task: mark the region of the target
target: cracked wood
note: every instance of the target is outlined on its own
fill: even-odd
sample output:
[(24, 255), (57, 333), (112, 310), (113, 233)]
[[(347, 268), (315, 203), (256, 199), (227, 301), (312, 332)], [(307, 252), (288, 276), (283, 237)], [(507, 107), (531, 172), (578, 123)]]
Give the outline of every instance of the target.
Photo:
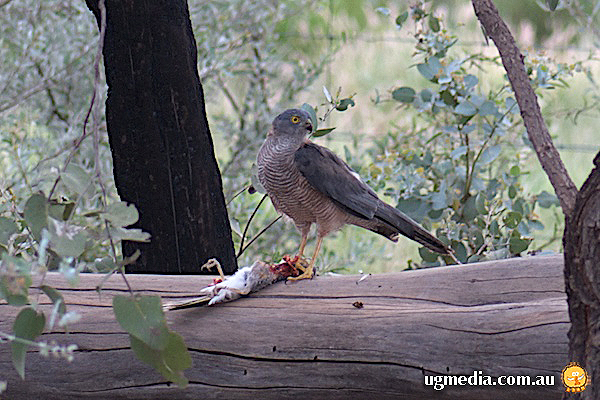
[[(241, 399), (256, 396), (262, 399), (304, 398), (325, 399), (367, 398), (372, 399), (422, 398), (459, 399), (502, 398), (559, 399), (561, 392), (559, 373), (567, 362), (567, 333), (569, 326), (564, 290), (562, 256), (533, 257), (371, 276), (359, 282), (359, 276), (320, 276), (313, 280), (289, 284), (279, 283), (248, 297), (219, 306), (172, 311), (166, 315), (170, 326), (184, 337), (192, 355), (193, 367), (185, 372), (191, 383), (186, 390), (169, 387), (157, 373), (137, 360), (128, 346), (128, 336), (118, 327), (110, 307), (112, 296), (127, 289), (117, 275), (108, 281), (100, 297), (94, 290), (102, 277), (97, 275), (82, 275), (78, 289), (71, 289), (58, 274), (49, 274), (45, 282), (59, 288), (64, 295), (69, 309), (81, 312), (82, 320), (70, 327), (70, 333), (56, 332), (43, 334), (42, 339), (77, 344), (79, 348), (71, 365), (29, 352), (26, 367), (26, 381), (22, 382), (11, 365), (9, 346), (0, 346), (0, 380), (8, 380), (7, 398), (14, 399), (127, 399), (167, 398), (178, 399), (216, 398)], [(475, 369), (491, 376), (555, 374), (556, 387), (450, 387), (438, 392), (423, 385), (423, 374), (472, 374)], [(171, 300), (192, 297), (212, 279), (204, 276), (129, 275), (133, 288)], [(9, 332), (17, 310), (0, 304), (0, 329)], [(41, 295), (42, 307), (49, 309), (48, 299)], [(363, 302), (363, 309), (352, 306), (355, 301)]]

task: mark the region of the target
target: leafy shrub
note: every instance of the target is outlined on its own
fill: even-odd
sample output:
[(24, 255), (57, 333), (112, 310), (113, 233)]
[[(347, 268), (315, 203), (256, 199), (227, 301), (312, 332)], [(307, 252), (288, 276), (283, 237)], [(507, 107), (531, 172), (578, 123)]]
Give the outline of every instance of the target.
[[(443, 28), (444, 22), (418, 4), (395, 19), (400, 26), (411, 16), (415, 23), (415, 54), (420, 60), (416, 65), (417, 70), (429, 83), (425, 88), (417, 88), (405, 86), (392, 88), (386, 98), (378, 98), (375, 102), (392, 101), (400, 105), (399, 110), (415, 109), (417, 113), (412, 126), (397, 129), (375, 140), (376, 145), (372, 152), (376, 159), (369, 167), (370, 184), (396, 201), (398, 208), (427, 227), (437, 226), (437, 237), (452, 247), (461, 262), (472, 262), (484, 259), (504, 258), (518, 255), (528, 250), (532, 241), (532, 232), (543, 229), (544, 225), (535, 212), (536, 206), (547, 207), (557, 204), (556, 198), (545, 191), (535, 197), (525, 193), (521, 182), (532, 154), (520, 117), (518, 106), (506, 81), (484, 94), (473, 71), (498, 66), (498, 60), (481, 54), (453, 55), (453, 48), (459, 39)], [(539, 90), (567, 85), (563, 79), (574, 71), (578, 65), (553, 65), (547, 60), (527, 59), (532, 85)], [(419, 252), (425, 266), (453, 262), (422, 247)]]

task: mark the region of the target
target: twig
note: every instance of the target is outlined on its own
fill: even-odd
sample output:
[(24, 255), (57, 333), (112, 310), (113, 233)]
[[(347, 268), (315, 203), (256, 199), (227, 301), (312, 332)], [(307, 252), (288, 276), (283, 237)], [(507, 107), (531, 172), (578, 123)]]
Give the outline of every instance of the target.
[(282, 218), (282, 215), (280, 215), (270, 223), (253, 237), (243, 249), (241, 249), (236, 258), (239, 258), (247, 248), (265, 232), (274, 224)]
[[(99, 106), (95, 101), (97, 96), (100, 79), (100, 75), (99, 66), (103, 51), (105, 33), (106, 29), (106, 9), (104, 0), (99, 0), (98, 5), (100, 16), (100, 30), (98, 47), (94, 63), (94, 88), (91, 103), (85, 118), (83, 130), (83, 137), (87, 136), (86, 127), (90, 116), (93, 111), (92, 126), (92, 133), (94, 137), (95, 169), (95, 175), (102, 192), (102, 203), (105, 208), (107, 204), (107, 197), (106, 188), (102, 180), (100, 168), (99, 151), (100, 134), (99, 131)], [(117, 263), (117, 256), (115, 244), (110, 231), (110, 225), (108, 220), (104, 219), (105, 228), (109, 241), (114, 262)], [(125, 264), (118, 268), (119, 273), (123, 279), (129, 291), (133, 296), (133, 291), (126, 277), (123, 269)], [(139, 255), (134, 254), (131, 259), (135, 261)]]
[(262, 204), (267, 197), (267, 194), (264, 194), (257, 206), (256, 206), (248, 220), (243, 232), (240, 243), (240, 247), (238, 252), (237, 259), (242, 254), (244, 247), (244, 241), (251, 222)]
[(228, 205), (236, 198), (249, 188), (252, 185), (245, 185), (243, 188), (238, 191), (226, 202), (226, 206)]

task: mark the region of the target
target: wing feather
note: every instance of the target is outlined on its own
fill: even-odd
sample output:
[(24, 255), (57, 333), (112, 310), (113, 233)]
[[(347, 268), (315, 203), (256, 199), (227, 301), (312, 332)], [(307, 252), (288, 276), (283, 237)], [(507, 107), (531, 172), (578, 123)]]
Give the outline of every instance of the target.
[(294, 155), (295, 165), (313, 188), (332, 199), (336, 204), (352, 214), (359, 217), (370, 219), (374, 217), (378, 207), (379, 199), (370, 187), (360, 180), (357, 173), (335, 154), (328, 149), (308, 141)]

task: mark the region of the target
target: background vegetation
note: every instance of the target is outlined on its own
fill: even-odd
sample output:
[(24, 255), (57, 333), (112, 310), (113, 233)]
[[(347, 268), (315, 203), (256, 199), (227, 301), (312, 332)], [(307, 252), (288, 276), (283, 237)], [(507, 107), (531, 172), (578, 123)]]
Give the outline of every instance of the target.
[[(563, 224), (555, 196), (531, 151), (516, 104), (494, 47), (486, 44), (469, 3), (446, 0), (406, 3), (381, 0), (226, 0), (218, 1), (190, 1), (190, 12), (198, 45), (199, 67), (237, 248), (278, 217), (269, 203), (264, 202), (249, 227), (248, 222), (263, 196), (250, 192), (255, 156), (273, 117), (285, 108), (301, 106), (315, 110), (322, 128), (337, 128), (316, 140), (334, 149), (386, 199), (426, 226), (452, 247), (462, 262), (517, 256), (529, 252), (560, 251)], [(45, 328), (64, 327), (79, 317), (68, 312), (60, 293), (45, 285), (40, 289), (55, 305), (48, 315), (37, 309), (27, 294), (33, 275), (57, 268), (74, 285), (80, 271), (114, 271), (124, 264), (118, 244), (121, 239), (148, 241), (148, 234), (127, 227), (138, 219), (136, 208), (120, 202), (116, 193), (102, 107), (107, 94), (103, 79), (93, 68), (97, 54), (97, 27), (84, 2), (5, 0), (0, 3), (0, 296), (12, 305), (23, 306), (14, 323), (12, 334), (0, 332), (0, 338), (12, 341), (14, 366), (23, 377), (27, 346), (36, 346), (41, 353), (72, 359), (76, 347), (34, 341)], [(589, 173), (598, 145), (594, 131), (600, 98), (597, 83), (600, 3), (576, 0), (559, 4), (559, 10), (549, 18), (544, 3), (524, 2), (497, 2), (524, 51), (530, 79), (541, 101), (545, 119), (578, 186)], [(402, 239), (399, 246), (358, 228), (348, 227), (325, 241), (319, 265), (330, 271), (374, 272), (435, 266), (451, 262)], [(162, 374), (182, 386), (187, 382), (181, 371), (189, 367), (184, 341), (168, 329), (158, 299), (130, 298), (115, 299), (114, 311), (121, 326), (132, 335), (132, 349), (143, 359), (148, 353), (144, 336), (158, 326), (161, 345), (145, 362), (163, 364), (169, 352), (179, 352), (181, 362)], [(241, 266), (257, 259), (277, 261), (282, 254), (295, 252), (300, 239), (294, 227), (279, 220), (240, 255)], [(157, 324), (132, 332), (149, 318)]]
[[(334, 111), (322, 126), (338, 127), (332, 133), (316, 140), (336, 150), (384, 196), (450, 242), (463, 258), (503, 257), (535, 250), (559, 251), (562, 222), (554, 207), (552, 191), (531, 153), (493, 46), (486, 46), (469, 4), (452, 1), (434, 1), (411, 9), (408, 3), (363, 0), (231, 1), (189, 2), (198, 47), (199, 71), (205, 90), (211, 128), (224, 181), (228, 206), (236, 243), (261, 195), (246, 192), (256, 153), (272, 119), (281, 110), (308, 102), (323, 116), (328, 106), (323, 86), (335, 95), (341, 86), (341, 98), (352, 95), (355, 105), (342, 113)], [(102, 263), (111, 252), (108, 240), (101, 235), (100, 198), (106, 195), (110, 204), (118, 202), (111, 173), (111, 160), (101, 111), (96, 122), (102, 134), (96, 159), (93, 140), (79, 142), (92, 94), (97, 28), (85, 4), (56, 1), (43, 2), (9, 1), (1, 6), (0, 89), (0, 162), (2, 249), (10, 255), (36, 255), (23, 213), (27, 201), (37, 192), (49, 193), (66, 159), (72, 154), (71, 180), (62, 180), (54, 190), (64, 199), (54, 213), (68, 209), (67, 222), (87, 238), (75, 266), (77, 270), (108, 268)], [(596, 148), (592, 127), (597, 118), (597, 43), (593, 22), (597, 12), (589, 2), (572, 2), (548, 19), (542, 4), (520, 2), (518, 10), (501, 2), (500, 7), (524, 49), (550, 130), (564, 153), (567, 167), (578, 184), (586, 177)], [(399, 245), (350, 226), (324, 242), (321, 264), (329, 270), (374, 272), (445, 263), (403, 239)], [(279, 220), (241, 255), (242, 266), (257, 258), (269, 260), (294, 251), (300, 239), (294, 227)], [(245, 234), (250, 238), (276, 217), (271, 205), (265, 201)], [(94, 178), (95, 185), (77, 187), (86, 178)], [(106, 97), (103, 83), (99, 87), (100, 105)], [(445, 76), (435, 76), (438, 60)]]

